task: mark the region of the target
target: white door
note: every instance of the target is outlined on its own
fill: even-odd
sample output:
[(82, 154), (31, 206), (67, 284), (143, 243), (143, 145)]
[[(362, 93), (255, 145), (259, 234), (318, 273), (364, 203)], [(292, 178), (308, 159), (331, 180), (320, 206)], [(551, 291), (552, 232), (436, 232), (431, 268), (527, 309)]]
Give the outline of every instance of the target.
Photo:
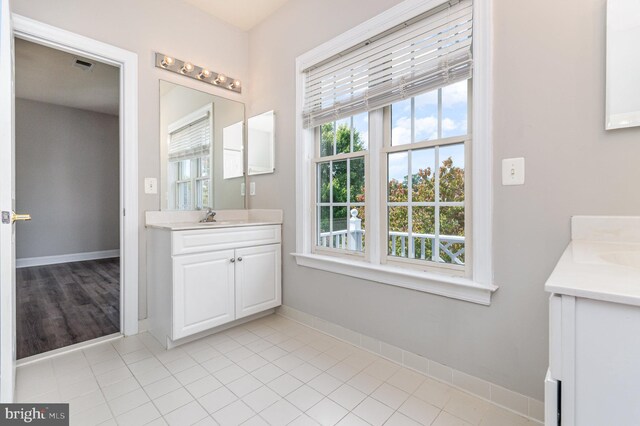
[(0, 0), (0, 210), (2, 210), (2, 224), (0, 224), (0, 401), (4, 403), (13, 402), (13, 395), (15, 379), (15, 276), (15, 269), (14, 229), (11, 218), (13, 212), (15, 187), (14, 178), (14, 65), (13, 38), (9, 5), (9, 0)]
[(236, 250), (236, 318), (241, 318), (281, 305), (281, 267), (281, 244), (271, 244), (262, 246), (246, 248)]
[(174, 288), (173, 339), (178, 339), (232, 321), (234, 317), (234, 265), (235, 259), (233, 250), (224, 250), (209, 253), (175, 256), (173, 260)]

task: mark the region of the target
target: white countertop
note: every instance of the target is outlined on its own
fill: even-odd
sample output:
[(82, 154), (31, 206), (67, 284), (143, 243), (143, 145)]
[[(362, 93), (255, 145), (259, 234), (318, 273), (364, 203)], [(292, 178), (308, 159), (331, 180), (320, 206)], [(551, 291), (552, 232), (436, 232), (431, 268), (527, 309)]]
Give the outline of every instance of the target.
[(270, 225), (281, 225), (281, 222), (276, 221), (244, 220), (230, 220), (228, 221), (222, 221), (202, 223), (196, 222), (180, 222), (166, 223), (146, 224), (147, 228), (164, 229), (174, 231), (193, 230), (214, 229), (234, 227), (259, 226)]
[[(577, 217), (573, 219), (572, 241), (566, 249), (545, 285), (545, 290), (549, 292), (625, 304), (640, 306), (640, 241), (629, 237), (637, 234), (637, 229), (640, 222), (640, 218), (626, 218), (621, 223), (619, 218), (613, 218), (611, 222), (598, 218), (591, 221), (586, 217)], [(615, 221), (615, 228), (631, 226), (627, 233), (624, 229), (614, 233), (611, 226)], [(594, 228), (586, 230), (592, 224)]]
[(214, 229), (236, 227), (258, 226), (269, 225), (281, 225), (283, 222), (283, 211), (275, 209), (246, 209), (242, 210), (216, 210), (216, 221), (203, 223), (198, 222), (205, 217), (206, 211), (149, 211), (145, 212), (145, 226), (148, 228), (160, 229), (173, 231), (194, 230)]

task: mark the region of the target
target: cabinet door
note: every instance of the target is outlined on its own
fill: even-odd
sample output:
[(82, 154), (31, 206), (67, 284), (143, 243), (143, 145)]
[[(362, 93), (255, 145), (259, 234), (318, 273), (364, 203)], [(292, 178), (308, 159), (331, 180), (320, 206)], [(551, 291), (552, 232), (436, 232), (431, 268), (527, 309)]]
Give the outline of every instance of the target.
[(232, 321), (234, 317), (234, 250), (225, 250), (200, 254), (178, 256), (173, 258), (174, 268), (173, 339), (181, 338)]
[(281, 305), (281, 244), (273, 244), (256, 247), (236, 249), (236, 318), (241, 318)]

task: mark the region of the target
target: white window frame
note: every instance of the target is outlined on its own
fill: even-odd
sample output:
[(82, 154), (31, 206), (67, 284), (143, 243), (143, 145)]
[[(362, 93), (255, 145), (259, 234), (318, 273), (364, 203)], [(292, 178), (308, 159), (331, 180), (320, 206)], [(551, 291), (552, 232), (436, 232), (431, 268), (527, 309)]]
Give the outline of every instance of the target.
[[(213, 118), (213, 104), (208, 104), (200, 108), (168, 125), (167, 144), (171, 144), (171, 137), (172, 133), (201, 119), (205, 116), (208, 117), (211, 139), (209, 143), (209, 155), (208, 153), (210, 167), (209, 176), (204, 177), (200, 176), (200, 161), (205, 155), (196, 156), (183, 159), (191, 161), (191, 175), (189, 179), (180, 180), (178, 171), (177, 178), (173, 185), (173, 192), (174, 208), (178, 209), (178, 187), (180, 183), (191, 183), (191, 209), (204, 208), (213, 207), (211, 206), (203, 206), (197, 207), (198, 194), (197, 193), (197, 181), (209, 180), (209, 199), (213, 200), (213, 176), (211, 171), (213, 162), (214, 125)], [(182, 160), (169, 161), (169, 167), (173, 167), (171, 163), (175, 163)], [(181, 164), (176, 166), (180, 168)]]
[[(379, 262), (381, 256), (379, 244), (367, 245), (367, 261), (346, 257), (324, 255), (314, 252), (315, 194), (312, 185), (314, 181), (315, 133), (313, 128), (305, 130), (303, 119), (304, 95), (304, 70), (357, 44), (364, 42), (372, 35), (393, 27), (446, 2), (446, 0), (406, 0), (394, 7), (297, 58), (296, 63), (296, 228), (297, 232), (295, 257), (298, 265), (327, 271), (486, 305), (490, 305), (492, 293), (498, 289), (493, 282), (492, 205), (492, 75), (492, 0), (474, 0), (473, 10), (474, 22), (474, 38), (473, 45), (474, 67), (472, 98), (472, 148), (470, 182), (472, 206), (471, 217), (466, 220), (465, 232), (472, 242), (466, 248), (471, 260), (470, 274), (464, 278), (443, 273), (408, 269)], [(385, 200), (381, 199), (380, 179), (371, 174), (367, 181), (367, 229), (383, 230), (386, 239), (385, 215), (372, 206), (382, 206)], [(369, 113), (370, 126), (368, 163), (376, 167), (380, 165), (379, 173), (386, 176), (385, 162), (381, 160), (381, 146), (374, 146), (373, 141), (383, 140), (383, 135), (371, 134), (383, 127), (383, 114), (380, 110)]]
[[(319, 182), (317, 178), (318, 165), (321, 163), (351, 160), (362, 158), (364, 162), (365, 182), (365, 194), (368, 194), (370, 187), (369, 181), (371, 177), (369, 159), (369, 147), (365, 150), (346, 153), (336, 153), (336, 141), (334, 137), (333, 154), (321, 156), (320, 149), (320, 126), (310, 130), (314, 133), (314, 142), (313, 157), (310, 162), (311, 172), (311, 191), (313, 207), (313, 217), (312, 242), (311, 253), (315, 254), (326, 255), (342, 256), (346, 258), (353, 258), (369, 261), (369, 254), (368, 250), (358, 251), (340, 248), (319, 246), (317, 243), (318, 239), (318, 204), (327, 204), (333, 206), (342, 204), (349, 205), (367, 206), (368, 202), (361, 203), (351, 202), (348, 198), (346, 203), (334, 203), (331, 195), (329, 203), (318, 203), (318, 194)], [(369, 215), (368, 209), (365, 209), (365, 218), (361, 218), (368, 224)], [(369, 245), (369, 238), (365, 231), (365, 248)], [(350, 188), (349, 178), (351, 172), (347, 168), (347, 184)], [(351, 117), (350, 124), (353, 132), (353, 118)], [(337, 128), (334, 128), (334, 135), (337, 135)], [(351, 151), (353, 148), (353, 138), (351, 141)]]

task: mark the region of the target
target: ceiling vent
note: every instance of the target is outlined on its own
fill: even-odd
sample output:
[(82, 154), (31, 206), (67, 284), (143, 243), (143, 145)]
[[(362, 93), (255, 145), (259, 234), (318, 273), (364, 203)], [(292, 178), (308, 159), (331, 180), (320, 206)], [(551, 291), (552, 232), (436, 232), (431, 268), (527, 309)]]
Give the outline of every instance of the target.
[(95, 65), (95, 64), (86, 60), (77, 58), (74, 58), (72, 65), (86, 72), (88, 72), (92, 71), (92, 70)]

